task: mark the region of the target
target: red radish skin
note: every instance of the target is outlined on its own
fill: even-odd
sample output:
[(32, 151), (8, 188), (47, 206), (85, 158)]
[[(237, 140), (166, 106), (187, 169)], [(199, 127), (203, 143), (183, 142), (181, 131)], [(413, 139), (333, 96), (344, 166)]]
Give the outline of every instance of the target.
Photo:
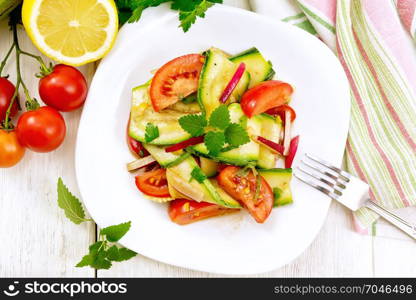
[(285, 117), (284, 121), (285, 125), (284, 136), (284, 141), (283, 145), (284, 149), (284, 156), (287, 156), (289, 152), (289, 148), (291, 139), (291, 129), (292, 125), (291, 120), (291, 115), (290, 111), (286, 111), (285, 113)]
[(220, 102), (223, 103), (225, 103), (231, 95), (234, 90), (238, 84), (242, 77), (245, 71), (246, 67), (244, 63), (241, 63), (238, 67), (232, 78), (228, 84), (227, 85), (223, 93), (220, 98)]
[(285, 160), (285, 168), (291, 168), (293, 163), (293, 161), (296, 155), (299, 143), (299, 136), (296, 136), (296, 137), (292, 139), (289, 148), (288, 155)]
[(170, 146), (165, 149), (165, 152), (173, 152), (178, 151), (187, 147), (198, 144), (202, 143), (204, 141), (204, 137), (202, 136), (198, 137), (194, 137), (177, 144)]

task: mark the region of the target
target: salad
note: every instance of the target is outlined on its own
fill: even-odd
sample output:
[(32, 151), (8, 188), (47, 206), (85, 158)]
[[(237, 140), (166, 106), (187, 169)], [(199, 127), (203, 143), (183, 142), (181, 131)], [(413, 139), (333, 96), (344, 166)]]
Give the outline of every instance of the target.
[(266, 60), (257, 48), (253, 48), (233, 56), (217, 48), (211, 48), (201, 54), (189, 54), (171, 60), (157, 70), (150, 81), (133, 89), (130, 117), (128, 127), (128, 145), (137, 158), (126, 166), (130, 172), (136, 172), (135, 181), (137, 188), (152, 201), (169, 204), (168, 213), (173, 222), (183, 225), (212, 217), (245, 210), (259, 223), (264, 223), (274, 208), (293, 203), (290, 185), (292, 174), (291, 164), (296, 153), (299, 137), (291, 137), (292, 124), (297, 115), (289, 105), (293, 89), (290, 84), (274, 79), (275, 73), (271, 62)]

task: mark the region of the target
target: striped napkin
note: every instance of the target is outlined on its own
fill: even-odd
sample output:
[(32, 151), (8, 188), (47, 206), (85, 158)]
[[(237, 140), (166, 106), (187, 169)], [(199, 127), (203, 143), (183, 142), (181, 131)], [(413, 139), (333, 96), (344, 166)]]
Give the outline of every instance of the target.
[[(345, 165), (347, 170), (369, 183), (372, 189), (371, 198), (386, 207), (397, 209), (416, 205), (416, 50), (415, 46), (416, 36), (416, 0), (250, 0), (254, 11), (271, 16), (299, 27), (317, 36), (335, 52), (344, 68), (350, 82), (352, 107), (350, 128), (345, 155)], [(367, 209), (361, 209), (354, 216), (357, 232), (387, 235), (378, 233), (377, 215)], [(401, 213), (416, 220), (416, 208), (404, 209)]]

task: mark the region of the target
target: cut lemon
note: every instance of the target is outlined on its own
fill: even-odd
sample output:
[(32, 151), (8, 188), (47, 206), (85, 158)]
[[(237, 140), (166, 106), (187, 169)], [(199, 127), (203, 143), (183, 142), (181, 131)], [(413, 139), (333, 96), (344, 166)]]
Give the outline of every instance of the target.
[(100, 59), (108, 53), (113, 45), (118, 31), (118, 15), (114, 0), (25, 0), (23, 5), (22, 14), (23, 23), (29, 36), (38, 49), (47, 56), (61, 63), (76, 66), (82, 65)]

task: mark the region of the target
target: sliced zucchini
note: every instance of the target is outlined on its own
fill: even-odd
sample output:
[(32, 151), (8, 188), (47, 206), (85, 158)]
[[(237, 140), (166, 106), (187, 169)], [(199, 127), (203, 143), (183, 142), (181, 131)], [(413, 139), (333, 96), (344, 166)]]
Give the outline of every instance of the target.
[(204, 157), (200, 157), (200, 163), (201, 169), (204, 173), (206, 176), (211, 177), (215, 176), (217, 174), (218, 166), (218, 162), (215, 161)]
[(199, 167), (194, 158), (193, 157), (189, 157), (181, 163), (169, 169), (171, 175), (169, 184), (174, 188), (180, 193), (196, 201), (201, 202), (207, 202), (217, 204), (221, 206), (228, 207), (233, 207), (222, 199), (218, 192), (211, 182), (207, 177), (201, 184), (196, 180), (192, 178), (191, 174), (194, 169), (195, 168)]
[(189, 114), (193, 114), (200, 113), (201, 111), (201, 109), (198, 103), (196, 102), (194, 102), (187, 104), (183, 102), (177, 102), (168, 108), (174, 111)]
[(167, 177), (168, 183), (170, 190), (174, 189), (179, 193), (174, 195), (186, 196), (183, 198), (191, 199), (200, 202), (202, 201), (217, 204), (226, 207), (235, 207), (235, 203), (228, 203), (221, 197), (216, 189), (208, 178), (201, 183), (191, 177), (191, 173), (195, 167), (199, 167), (194, 158), (187, 153), (183, 152), (182, 150), (174, 153), (165, 152), (164, 148), (152, 145), (144, 144), (144, 146), (149, 153), (158, 161), (161, 166), (168, 168)]
[(251, 79), (249, 87), (252, 87), (256, 85), (261, 82), (272, 79), (274, 77), (275, 73), (271, 62), (266, 60), (257, 48), (253, 47), (245, 51), (230, 58), (231, 61), (235, 63), (245, 63), (247, 70), (251, 74)]
[(151, 123), (157, 126), (159, 131), (159, 137), (150, 142), (151, 144), (158, 145), (169, 145), (178, 143), (190, 138), (190, 134), (183, 130), (179, 123), (179, 118), (187, 114), (180, 112), (169, 109), (164, 110), (158, 113), (154, 111), (151, 105), (148, 90), (148, 83), (133, 89), (130, 125), (129, 130), (129, 135), (133, 138), (141, 142), (146, 142), (145, 138), (146, 124)]
[(292, 177), (292, 169), (283, 169), (276, 168), (272, 169), (264, 170), (259, 170), (259, 174), (264, 177), (264, 178), (269, 184), (273, 191), (274, 195), (274, 207), (281, 206), (293, 203), (292, 193), (291, 191), (290, 184)]
[[(220, 50), (215, 48), (212, 48), (205, 52), (206, 59), (200, 75), (198, 91), (198, 101), (201, 107), (202, 111), (206, 113), (207, 119), (215, 109), (221, 104), (219, 99), (227, 85), (230, 81), (238, 67), (238, 63), (231, 62), (226, 54)], [(246, 70), (226, 104), (239, 101), (240, 98), (247, 89), (250, 82), (250, 75)]]
[[(282, 127), (282, 123), (279, 116), (276, 118), (267, 114), (262, 114), (255, 117), (259, 119), (262, 125), (261, 130), (261, 136), (267, 139), (274, 141), (278, 143), (281, 135)], [(258, 167), (265, 169), (270, 169), (275, 167), (276, 163), (277, 155), (264, 146), (260, 146), (259, 153), (259, 158), (257, 164)]]
[(210, 179), (211, 184), (215, 187), (218, 193), (223, 200), (227, 203), (227, 207), (232, 208), (240, 208), (242, 207), (240, 203), (233, 198), (221, 188), (218, 184), (217, 180), (213, 179)]
[[(222, 162), (234, 165), (241, 166), (245, 166), (249, 164), (254, 164), (258, 161), (259, 155), (259, 146), (256, 142), (251, 141), (248, 143), (243, 145), (238, 148), (226, 152), (222, 152), (217, 156), (213, 156), (209, 155), (209, 151), (203, 143), (190, 147), (193, 152), (200, 156), (211, 158), (216, 161)], [(239, 103), (235, 103), (228, 106), (230, 114), (231, 122), (235, 123), (239, 123), (248, 130), (249, 135), (260, 135), (261, 129), (261, 122), (258, 118), (254, 118), (248, 119), (244, 114)]]

